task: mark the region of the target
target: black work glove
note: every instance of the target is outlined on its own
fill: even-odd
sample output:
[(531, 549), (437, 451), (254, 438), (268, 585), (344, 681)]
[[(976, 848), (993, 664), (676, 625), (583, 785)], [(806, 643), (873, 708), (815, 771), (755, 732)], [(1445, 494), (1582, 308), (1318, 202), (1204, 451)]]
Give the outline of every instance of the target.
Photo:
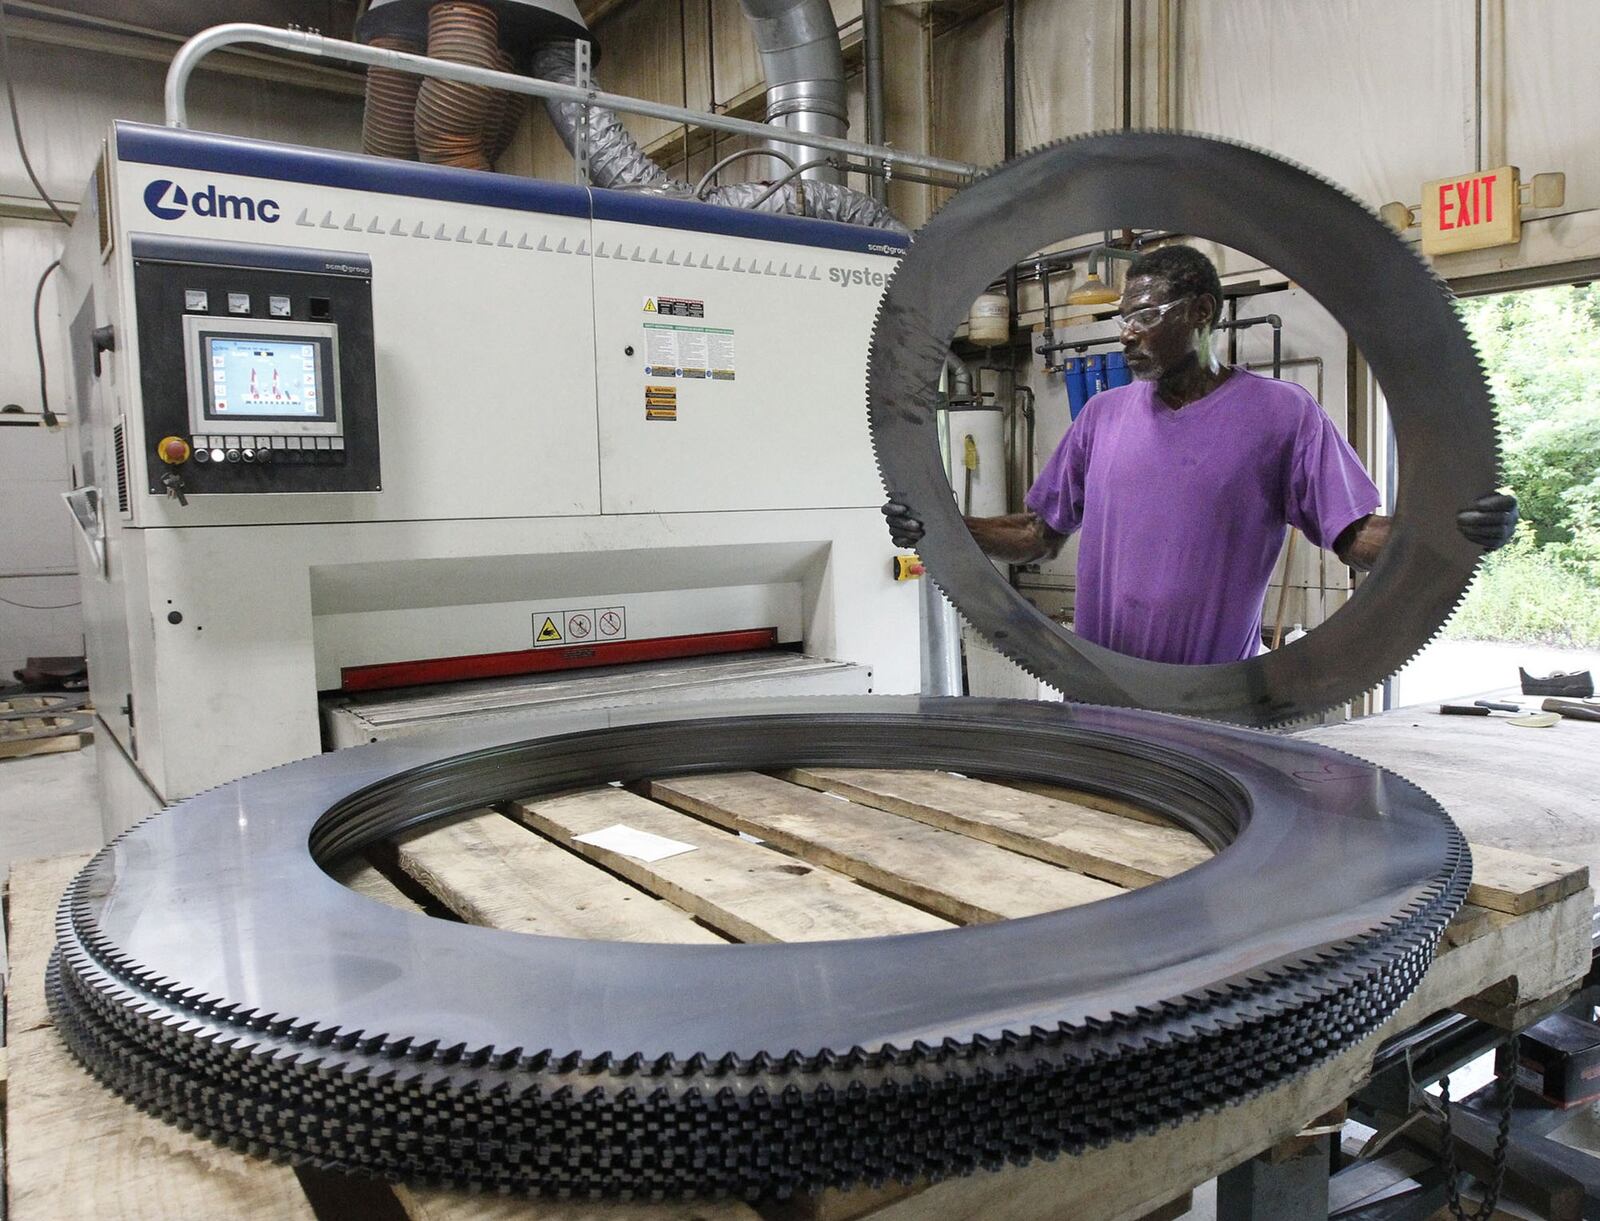
[(1491, 493), (1480, 497), (1456, 515), (1458, 528), (1465, 538), (1488, 551), (1493, 551), (1505, 545), (1512, 538), (1518, 519), (1518, 502), (1513, 494)]
[(887, 521), (892, 540), (900, 548), (913, 549), (920, 543), (925, 533), (923, 523), (912, 515), (912, 509), (892, 497), (881, 509)]

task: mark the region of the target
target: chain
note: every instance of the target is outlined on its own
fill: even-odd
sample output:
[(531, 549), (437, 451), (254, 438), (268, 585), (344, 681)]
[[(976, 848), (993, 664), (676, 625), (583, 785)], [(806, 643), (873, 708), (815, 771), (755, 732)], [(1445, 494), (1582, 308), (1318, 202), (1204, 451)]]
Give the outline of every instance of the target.
[(1488, 1221), (1494, 1213), (1503, 1187), (1509, 1142), (1520, 1037), (1515, 1035), (1504, 1045), (1504, 1065), (1496, 1079), (1499, 1108), (1497, 1136), (1491, 1163), (1491, 1176), (1484, 1198), (1472, 1212), (1466, 1212), (1456, 1185), (1460, 1175), (1452, 1126), (1448, 1074), (1439, 1080), (1444, 1132), (1443, 1151), (1447, 1172), (1446, 1189), (1450, 1214), (1459, 1221)]

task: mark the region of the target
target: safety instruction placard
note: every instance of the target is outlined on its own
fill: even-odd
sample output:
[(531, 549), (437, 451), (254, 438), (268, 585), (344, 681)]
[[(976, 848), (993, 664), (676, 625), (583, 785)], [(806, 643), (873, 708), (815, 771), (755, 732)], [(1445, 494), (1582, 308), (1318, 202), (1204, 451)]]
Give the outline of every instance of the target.
[(582, 646), (627, 639), (625, 607), (588, 608), (535, 611), (532, 616), (533, 646), (539, 648)]
[(735, 331), (727, 328), (715, 328), (653, 322), (644, 323), (647, 376), (724, 381), (736, 380)]

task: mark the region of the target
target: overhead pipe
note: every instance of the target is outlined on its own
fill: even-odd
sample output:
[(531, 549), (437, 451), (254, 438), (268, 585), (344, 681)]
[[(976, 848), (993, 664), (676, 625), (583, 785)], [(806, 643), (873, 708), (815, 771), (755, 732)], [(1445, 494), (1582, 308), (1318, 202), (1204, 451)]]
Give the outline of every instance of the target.
[[(229, 23), (209, 28), (190, 38), (179, 50), (168, 69), (163, 92), (165, 125), (176, 128), (188, 127), (187, 91), (190, 78), (204, 57), (226, 46), (246, 44), (270, 47), (315, 58), (328, 58), (497, 88), (516, 94), (622, 111), (763, 140), (772, 136), (773, 130), (765, 124), (695, 110), (511, 73), (490, 70), (323, 36), (313, 31), (280, 29), (252, 23)], [(884, 161), (971, 179), (981, 170), (974, 164), (797, 131), (789, 139), (807, 147), (870, 161)]]
[[(864, 71), (864, 103), (867, 143), (882, 146), (886, 133), (885, 84), (884, 76), (882, 8), (883, 0), (862, 0), (862, 28)], [(887, 199), (887, 180), (878, 174), (868, 176), (867, 189), (872, 198), (881, 203)]]
[[(583, 123), (584, 102), (551, 97), (545, 102), (553, 123), (570, 152), (586, 134), (590, 180), (599, 187), (650, 191), (687, 198), (695, 196), (691, 185), (668, 174), (640, 146), (623, 125), (615, 110), (605, 106), (589, 106), (586, 129)], [(779, 183), (746, 182), (726, 184), (709, 191), (701, 198), (711, 204), (814, 217), (906, 233), (907, 229), (886, 208), (867, 195), (835, 182)], [(566, 41), (542, 45), (533, 56), (531, 72), (548, 84), (570, 85), (576, 78), (574, 46)], [(774, 154), (787, 157), (787, 145), (771, 144)], [(765, 136), (772, 136), (772, 128), (749, 123)], [(805, 139), (833, 141), (831, 137), (808, 134)], [(644, 112), (645, 103), (634, 102), (630, 108)]]
[[(761, 57), (767, 86), (766, 120), (770, 125), (841, 139), (848, 135), (848, 108), (842, 50), (830, 0), (740, 0)], [(802, 176), (807, 182), (843, 184), (843, 172), (825, 163), (807, 170)], [(805, 148), (774, 141), (771, 146), (797, 163), (805, 158)]]

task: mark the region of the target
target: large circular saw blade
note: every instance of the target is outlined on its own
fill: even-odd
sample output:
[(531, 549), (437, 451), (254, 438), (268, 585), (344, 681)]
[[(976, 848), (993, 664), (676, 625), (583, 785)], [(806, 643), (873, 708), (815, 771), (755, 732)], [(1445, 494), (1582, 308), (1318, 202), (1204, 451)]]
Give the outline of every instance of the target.
[[(1031, 702), (848, 697), (607, 709), (402, 739), (311, 758), (203, 793), (141, 823), (97, 855), (63, 897), (48, 991), (66, 1045), (107, 1085), (154, 1114), (234, 1147), (314, 1166), (425, 1183), (575, 1197), (780, 1196), (827, 1187), (955, 1175), (1128, 1139), (1269, 1089), (1371, 1035), (1413, 990), (1470, 881), (1462, 835), (1428, 795), (1389, 772), (1307, 742), (1148, 713)], [(1221, 850), (1191, 871), (1105, 900), (1022, 919), (895, 937), (730, 946), (583, 941), (465, 925), (396, 911), (344, 888), (322, 871), (370, 842), (502, 799), (673, 774), (849, 765), (935, 767), (1062, 784), (1121, 798), (1167, 816)]]
[[(1456, 511), (1497, 485), (1498, 455), (1491, 398), (1477, 356), (1448, 291), (1421, 260), (1369, 209), (1316, 174), (1262, 151), (1215, 138), (1146, 130), (1085, 136), (1025, 154), (961, 191), (918, 233), (879, 307), (868, 376), (871, 431), (885, 488), (927, 526), (919, 551), (932, 577), (966, 619), (1002, 653), (1073, 701), (1169, 711), (1258, 726), (1292, 723), (1357, 697), (1393, 674), (1432, 638), (1460, 601), (1482, 553), (1455, 526)], [(1149, 662), (1096, 646), (1053, 622), (1006, 582), (974, 541), (953, 499), (937, 441), (938, 384), (950, 340), (974, 299), (1015, 262), (1066, 237), (1128, 227), (1193, 234), (1251, 254), (1301, 286), (1327, 308), (1365, 358), (1386, 397), (1400, 453), (1393, 531), (1375, 567), (1344, 608), (1299, 641), (1248, 661), (1202, 667)]]

